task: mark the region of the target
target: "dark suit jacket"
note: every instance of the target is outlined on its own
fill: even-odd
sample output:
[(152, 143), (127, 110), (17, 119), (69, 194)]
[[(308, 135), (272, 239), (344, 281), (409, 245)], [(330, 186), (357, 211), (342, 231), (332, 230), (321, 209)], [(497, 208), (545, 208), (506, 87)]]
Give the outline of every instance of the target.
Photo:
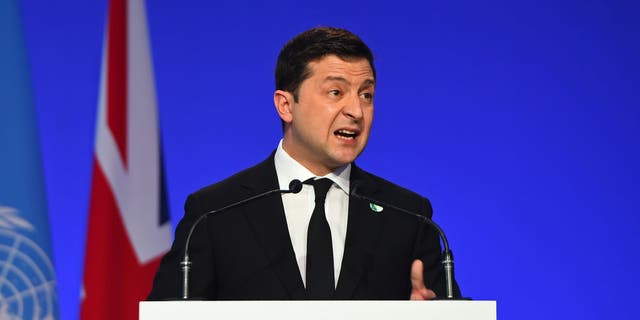
[[(290, 240), (281, 197), (276, 194), (208, 218), (196, 228), (192, 237), (189, 251), (192, 264), (190, 283), (190, 296), (209, 300), (282, 300), (307, 298)], [(440, 296), (445, 296), (443, 275), (440, 259), (440, 243), (435, 231), (415, 217), (385, 207), (382, 212), (373, 212), (368, 202), (352, 197), (349, 202), (348, 222), (344, 255), (334, 299), (408, 299), (411, 291), (410, 268), (414, 259), (419, 258), (424, 262), (425, 284)], [(181, 288), (180, 262), (182, 258), (186, 235), (193, 222), (203, 213), (279, 187), (272, 154), (268, 159), (219, 183), (204, 188), (190, 195), (185, 203), (185, 215), (177, 227), (173, 247), (164, 257), (157, 272), (149, 300), (177, 299)], [(427, 199), (364, 171), (352, 165), (351, 182), (358, 181), (363, 195), (431, 217), (432, 211)]]

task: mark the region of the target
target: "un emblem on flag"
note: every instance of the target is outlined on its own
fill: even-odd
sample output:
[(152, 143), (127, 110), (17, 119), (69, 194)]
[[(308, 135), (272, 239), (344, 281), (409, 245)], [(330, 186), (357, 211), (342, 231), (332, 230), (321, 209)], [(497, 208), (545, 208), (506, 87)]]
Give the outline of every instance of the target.
[(0, 320), (34, 319), (43, 320), (54, 320), (53, 316), (56, 293), (55, 292), (55, 279), (53, 267), (50, 259), (38, 244), (26, 236), (24, 231), (31, 232), (36, 231), (28, 221), (20, 217), (16, 209), (9, 207), (0, 206)]

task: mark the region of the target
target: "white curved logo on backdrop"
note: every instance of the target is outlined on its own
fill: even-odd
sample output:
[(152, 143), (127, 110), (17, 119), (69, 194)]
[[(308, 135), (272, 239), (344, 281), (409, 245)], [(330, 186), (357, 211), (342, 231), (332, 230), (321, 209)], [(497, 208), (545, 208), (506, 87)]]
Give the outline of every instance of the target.
[(32, 240), (18, 232), (18, 230), (29, 231), (36, 231), (34, 227), (30, 222), (19, 216), (19, 212), (15, 208), (0, 206), (0, 320), (34, 319), (41, 320), (53, 320), (55, 289), (55, 281), (54, 270), (50, 259), (40, 246)]

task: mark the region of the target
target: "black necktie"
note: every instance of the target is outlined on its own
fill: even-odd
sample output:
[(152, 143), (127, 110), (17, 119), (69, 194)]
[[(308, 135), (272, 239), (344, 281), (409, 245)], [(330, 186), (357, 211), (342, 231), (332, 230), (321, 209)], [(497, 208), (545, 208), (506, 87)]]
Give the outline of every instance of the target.
[(316, 300), (327, 300), (332, 298), (335, 287), (331, 231), (325, 215), (325, 202), (326, 194), (333, 183), (330, 179), (324, 178), (322, 179), (305, 181), (305, 183), (313, 185), (315, 193), (315, 206), (309, 223), (307, 237), (306, 279), (306, 287), (309, 299)]

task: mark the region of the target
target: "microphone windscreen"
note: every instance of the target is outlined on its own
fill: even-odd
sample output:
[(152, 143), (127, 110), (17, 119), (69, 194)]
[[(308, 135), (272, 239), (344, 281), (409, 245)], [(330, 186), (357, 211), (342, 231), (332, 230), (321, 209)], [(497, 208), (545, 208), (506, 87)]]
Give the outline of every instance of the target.
[(299, 193), (302, 189), (303, 186), (301, 181), (297, 179), (295, 179), (291, 181), (289, 185), (289, 192), (294, 194)]

